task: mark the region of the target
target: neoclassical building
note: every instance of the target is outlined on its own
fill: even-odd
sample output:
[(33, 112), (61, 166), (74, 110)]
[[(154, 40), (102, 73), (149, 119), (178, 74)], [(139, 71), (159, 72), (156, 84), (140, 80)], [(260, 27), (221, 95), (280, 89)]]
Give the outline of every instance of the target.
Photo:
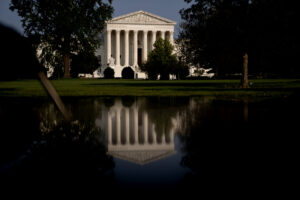
[[(142, 101), (137, 101), (129, 107), (125, 107), (120, 100), (117, 100), (112, 107), (108, 107), (102, 106), (98, 117), (95, 121), (96, 126), (100, 128), (105, 133), (103, 141), (107, 146), (107, 154), (117, 158), (141, 165), (144, 165), (176, 154), (174, 139), (175, 137), (175, 133), (178, 129), (181, 120), (178, 112), (176, 117), (171, 118), (171, 128), (166, 132), (160, 133), (156, 132), (156, 125), (150, 118), (147, 111), (141, 108)], [(161, 123), (164, 124), (163, 120)]]
[(147, 55), (153, 48), (154, 42), (160, 37), (164, 39), (168, 39), (173, 45), (174, 39), (173, 40), (175, 22), (171, 20), (143, 11), (139, 11), (120, 16), (107, 21), (104, 33), (104, 45), (97, 50), (96, 54), (101, 57), (102, 68), (99, 76), (103, 76), (104, 69), (108, 66), (114, 68), (116, 78), (121, 77), (121, 74), (124, 67), (130, 66), (135, 73), (135, 78), (146, 78), (145, 73), (141, 72), (139, 67), (141, 63), (147, 60)]

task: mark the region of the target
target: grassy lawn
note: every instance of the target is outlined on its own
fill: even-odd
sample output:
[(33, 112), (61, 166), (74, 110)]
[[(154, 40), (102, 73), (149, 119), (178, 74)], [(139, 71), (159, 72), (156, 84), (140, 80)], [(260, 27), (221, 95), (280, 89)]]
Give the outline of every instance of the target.
[[(72, 97), (114, 96), (201, 96), (205, 95), (212, 96), (239, 97), (283, 97), (298, 94), (300, 91), (300, 79), (278, 79), (256, 80), (250, 80), (251, 88), (249, 89), (239, 89), (239, 80), (184, 80), (160, 81), (138, 80), (111, 80), (89, 79), (64, 79), (62, 80), (55, 80), (51, 81), (58, 92), (63, 97)], [(0, 97), (42, 97), (47, 95), (40, 83), (36, 80), (21, 80), (17, 81), (12, 81), (0, 82)]]

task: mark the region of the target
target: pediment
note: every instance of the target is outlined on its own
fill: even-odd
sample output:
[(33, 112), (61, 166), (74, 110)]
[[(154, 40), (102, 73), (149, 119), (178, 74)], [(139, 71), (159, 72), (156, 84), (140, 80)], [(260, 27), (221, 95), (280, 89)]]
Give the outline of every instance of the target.
[(173, 21), (144, 11), (136, 11), (138, 12), (131, 13), (114, 18), (107, 22), (110, 24), (169, 24), (174, 25), (177, 23)]
[(176, 151), (174, 150), (155, 151), (149, 151), (145, 150), (147, 151), (109, 151), (108, 154), (113, 156), (114, 157), (131, 162), (138, 164), (143, 165), (165, 158), (172, 155), (176, 153)]

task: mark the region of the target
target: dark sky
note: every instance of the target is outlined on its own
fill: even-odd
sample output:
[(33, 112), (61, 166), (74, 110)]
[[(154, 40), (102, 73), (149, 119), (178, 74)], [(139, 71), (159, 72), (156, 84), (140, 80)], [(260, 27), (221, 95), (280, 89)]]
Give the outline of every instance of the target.
[[(164, 17), (172, 20), (177, 22), (175, 29), (175, 37), (178, 33), (178, 24), (180, 23), (181, 19), (179, 12), (179, 10), (183, 8), (189, 6), (182, 0), (113, 0), (113, 6), (115, 10), (113, 17), (119, 16), (125, 14), (136, 11), (142, 10)], [(23, 29), (21, 25), (20, 19), (16, 12), (9, 11), (10, 0), (0, 0), (0, 22), (4, 24), (8, 25), (12, 27), (19, 32), (23, 34)]]

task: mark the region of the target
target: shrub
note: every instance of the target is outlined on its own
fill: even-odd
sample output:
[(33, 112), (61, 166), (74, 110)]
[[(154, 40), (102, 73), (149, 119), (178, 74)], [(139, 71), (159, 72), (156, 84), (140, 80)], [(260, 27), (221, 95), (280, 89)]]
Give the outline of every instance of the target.
[(110, 67), (107, 67), (104, 71), (104, 78), (109, 79), (113, 79), (114, 78), (114, 74), (115, 72), (113, 71), (115, 70)]
[(189, 67), (185, 64), (181, 62), (177, 62), (173, 67), (173, 69), (172, 70), (174, 75), (176, 75), (176, 77), (178, 80), (182, 79), (186, 79), (186, 78), (189, 74)]
[(164, 40), (160, 38), (154, 43), (154, 49), (148, 54), (148, 58), (146, 63), (145, 63), (141, 66), (141, 70), (147, 73), (148, 74), (148, 78), (152, 80), (156, 80), (158, 75), (160, 75), (160, 79), (163, 80), (168, 80), (169, 76), (172, 72), (173, 65), (174, 66), (177, 62), (176, 55), (172, 53), (174, 48), (168, 39)]
[(131, 67), (125, 67), (122, 71), (122, 78), (125, 79), (134, 79), (134, 72)]

